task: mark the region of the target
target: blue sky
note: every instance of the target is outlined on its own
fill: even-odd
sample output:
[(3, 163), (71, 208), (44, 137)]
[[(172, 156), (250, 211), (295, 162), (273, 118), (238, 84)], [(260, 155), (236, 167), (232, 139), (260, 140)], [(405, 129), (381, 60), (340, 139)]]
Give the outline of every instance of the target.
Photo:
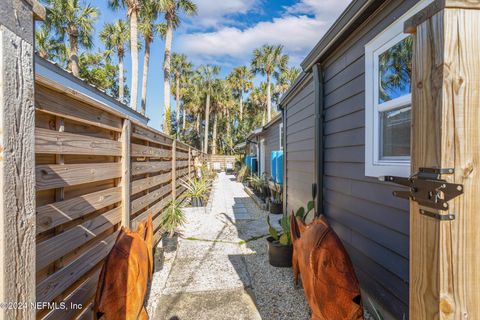
[[(183, 17), (182, 25), (175, 31), (173, 39), (173, 51), (186, 54), (196, 66), (209, 63), (219, 65), (221, 69), (221, 76), (227, 75), (235, 66), (244, 64), (249, 65), (252, 50), (266, 43), (284, 45), (286, 53), (290, 54), (290, 66), (297, 66), (351, 1), (349, 0), (208, 0), (194, 0), (198, 7), (198, 15), (194, 17)], [(164, 44), (160, 38), (156, 38), (152, 46), (149, 73), (147, 105), (147, 115), (150, 119), (150, 125), (160, 130), (163, 107), (163, 76), (162, 67)], [(96, 23), (96, 35), (100, 32), (105, 22), (110, 22), (120, 18), (125, 19), (126, 14), (124, 9), (113, 11), (108, 8), (107, 0), (85, 1), (99, 8), (101, 14)], [(127, 83), (131, 87), (130, 53), (127, 53), (126, 63)], [(143, 65), (143, 50), (139, 51), (139, 73), (141, 77)], [(97, 37), (94, 43), (98, 49), (103, 47)], [(261, 79), (257, 76), (256, 80), (257, 84)], [(172, 106), (176, 105), (172, 97)], [(141, 87), (138, 91), (140, 96)]]

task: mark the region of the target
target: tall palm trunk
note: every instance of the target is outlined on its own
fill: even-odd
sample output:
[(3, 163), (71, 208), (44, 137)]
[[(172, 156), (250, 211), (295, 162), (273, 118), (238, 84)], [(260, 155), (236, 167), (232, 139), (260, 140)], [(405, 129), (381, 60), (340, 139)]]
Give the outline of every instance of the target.
[(144, 54), (143, 73), (142, 83), (141, 104), (141, 111), (142, 115), (145, 115), (146, 111), (147, 86), (148, 76), (149, 67), (150, 51), (150, 41), (149, 39), (145, 39), (145, 49)]
[(271, 118), (271, 90), (270, 81), (271, 83), (270, 75), (271, 74), (267, 73), (267, 122), (270, 122)]
[(209, 115), (210, 109), (209, 111), (210, 105), (210, 96), (208, 93), (206, 99), (205, 117), (205, 121), (204, 138), (204, 153), (208, 154), (208, 141), (209, 123)]
[(119, 54), (118, 56), (119, 62), (118, 66), (119, 78), (119, 94), (118, 98), (122, 103), (124, 99), (124, 58), (123, 54)]
[(182, 117), (182, 128), (183, 132), (185, 130), (186, 122), (186, 112), (184, 107)]
[(196, 126), (195, 126), (197, 134), (200, 136), (200, 114), (197, 114), (196, 117)]
[(79, 70), (78, 49), (78, 36), (76, 31), (73, 32), (69, 34), (70, 49), (70, 53), (69, 62), (71, 71), (73, 75), (78, 77), (79, 75)]
[(180, 111), (180, 77), (177, 73), (176, 82), (176, 118), (177, 132), (179, 127)]
[(231, 130), (230, 123), (230, 116), (228, 108), (226, 111), (226, 131), (227, 137), (230, 137)]
[(214, 114), (214, 120), (212, 138), (212, 154), (215, 155), (217, 150), (217, 132), (218, 118), (218, 114), (216, 111)]
[(131, 10), (130, 21), (130, 40), (131, 44), (130, 44), (132, 72), (131, 85), (131, 97), (130, 104), (131, 108), (137, 111), (137, 99), (138, 93), (137, 95), (138, 85), (138, 44), (137, 46), (138, 36), (137, 30), (138, 12), (135, 10)]
[(262, 126), (266, 124), (265, 121), (266, 115), (266, 111), (265, 109), (262, 113)]
[(243, 91), (242, 89), (240, 96), (240, 108), (239, 119), (242, 120), (243, 118)]
[[(171, 50), (173, 34), (173, 26), (172, 17), (167, 17), (167, 27), (165, 41), (164, 69), (164, 107), (165, 115), (167, 114), (167, 110), (170, 110), (170, 73), (171, 63)], [(164, 121), (163, 128), (166, 133), (169, 134), (168, 130), (169, 126), (167, 122), (171, 120), (166, 118), (168, 117), (164, 115)]]

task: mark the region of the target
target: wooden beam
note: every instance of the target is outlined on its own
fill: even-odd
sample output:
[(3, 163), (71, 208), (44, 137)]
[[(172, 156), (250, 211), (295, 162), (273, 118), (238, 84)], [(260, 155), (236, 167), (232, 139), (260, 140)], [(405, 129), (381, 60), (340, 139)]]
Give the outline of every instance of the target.
[(172, 144), (172, 153), (171, 168), (172, 182), (171, 180), (172, 188), (172, 199), (175, 200), (176, 198), (176, 154), (176, 140), (174, 140)]
[[(412, 94), (412, 174), (422, 167), (455, 168), (455, 174), (441, 176), (449, 182), (463, 184), (464, 194), (450, 202), (450, 213), (455, 214), (455, 221), (440, 221), (419, 213), (420, 207), (415, 201), (410, 202), (410, 319), (480, 319), (480, 235), (480, 199), (478, 195), (480, 183), (480, 38), (478, 33), (480, 29), (480, 10), (470, 10), (455, 8), (443, 8), (416, 26), (414, 38)], [(465, 1), (461, 3), (479, 3), (476, 1)]]
[(71, 186), (98, 181), (121, 177), (121, 163), (88, 163), (86, 164), (76, 164), (54, 165), (37, 165), (35, 170), (36, 172), (36, 182), (37, 190), (43, 190)]
[[(36, 153), (55, 154), (62, 155), (66, 154), (85, 155), (102, 155), (121, 156), (122, 152), (122, 144), (118, 141), (100, 138), (79, 134), (68, 133), (61, 130), (56, 131), (40, 128), (35, 128), (35, 141)], [(59, 127), (63, 127), (63, 117), (62, 122), (58, 123)]]
[[(32, 3), (19, 0), (3, 0), (0, 5), (0, 171), (0, 302), (29, 303), (37, 301), (35, 294), (35, 167), (34, 131), (35, 125), (34, 100), (34, 27)], [(1, 307), (0, 312), (0, 319), (35, 319), (35, 308), (15, 308)]]
[(108, 189), (99, 191), (74, 198), (38, 207), (36, 211), (36, 229), (37, 234), (43, 232), (47, 231), (55, 227), (70, 221), (74, 220), (103, 208), (121, 201), (122, 199), (120, 186)]
[(125, 119), (123, 125), (121, 141), (122, 145), (122, 178), (121, 182), (122, 192), (122, 226), (130, 227), (130, 223), (131, 207), (130, 198), (132, 193), (131, 190), (131, 130), (131, 123), (129, 119)]

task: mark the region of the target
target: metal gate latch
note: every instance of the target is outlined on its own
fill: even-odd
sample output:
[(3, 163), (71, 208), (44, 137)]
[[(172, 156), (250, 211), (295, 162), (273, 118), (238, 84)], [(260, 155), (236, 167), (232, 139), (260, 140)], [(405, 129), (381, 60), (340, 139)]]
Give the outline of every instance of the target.
[[(463, 185), (459, 184), (449, 183), (441, 179), (441, 175), (446, 174), (454, 174), (454, 168), (419, 168), (419, 172), (409, 178), (390, 176), (381, 177), (378, 179), (409, 187), (410, 191), (393, 191), (394, 196), (415, 201), (421, 206), (438, 211), (445, 211), (449, 209), (448, 201), (452, 200), (463, 193)], [(442, 214), (438, 212), (433, 212), (424, 208), (420, 208), (420, 213), (434, 218), (440, 220), (451, 220), (455, 219), (455, 215), (451, 213), (446, 214)]]

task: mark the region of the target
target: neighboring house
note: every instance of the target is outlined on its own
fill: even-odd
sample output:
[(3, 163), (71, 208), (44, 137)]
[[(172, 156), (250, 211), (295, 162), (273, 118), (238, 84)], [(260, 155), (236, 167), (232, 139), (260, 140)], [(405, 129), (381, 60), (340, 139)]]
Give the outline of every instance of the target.
[(271, 161), (272, 159), (272, 152), (275, 151), (283, 150), (283, 124), (281, 114), (278, 114), (268, 123), (262, 127), (256, 129), (247, 137), (247, 145), (249, 145), (248, 154), (254, 155), (257, 157), (258, 171), (259, 174), (266, 174), (269, 179), (272, 175)]
[(301, 64), (304, 71), (292, 87), (282, 98), (280, 103), (285, 131), (285, 186), (284, 205), (287, 212), (305, 205), (312, 197), (312, 184), (319, 191), (316, 198), (317, 210), (325, 215), (345, 245), (353, 262), (363, 290), (364, 304), (372, 303), (383, 315), (384, 319), (408, 319), (409, 287), (409, 219), (408, 202), (393, 197), (391, 192), (399, 188), (379, 181), (378, 177), (386, 175), (410, 176), (410, 102), (411, 36), (402, 32), (404, 21), (433, 1), (430, 0), (416, 1), (396, 1), (354, 0)]

